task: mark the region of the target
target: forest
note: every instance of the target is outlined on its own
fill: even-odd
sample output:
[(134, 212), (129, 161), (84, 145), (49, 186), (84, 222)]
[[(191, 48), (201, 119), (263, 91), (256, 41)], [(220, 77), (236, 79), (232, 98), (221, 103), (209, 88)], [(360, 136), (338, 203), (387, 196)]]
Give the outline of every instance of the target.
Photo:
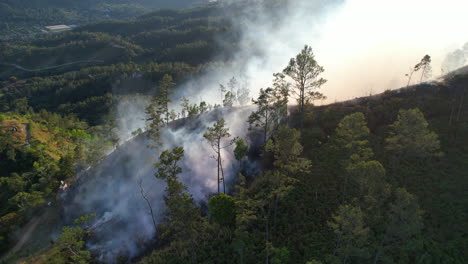
[(45, 26), (61, 24), (74, 25), (82, 25), (91, 22), (114, 19), (124, 19), (133, 18), (154, 10), (170, 8), (186, 8), (198, 4), (204, 3), (203, 1), (191, 0), (174, 0), (170, 1), (152, 0), (113, 0), (109, 1), (103, 0), (89, 0), (75, 1), (67, 0), (63, 1), (51, 0), (2, 0), (0, 3), (0, 40), (14, 40), (20, 38), (27, 39), (42, 34)]
[[(219, 102), (174, 96), (182, 84), (201, 76), (212, 68), (228, 67), (241, 41), (241, 33), (231, 20), (222, 15), (224, 6), (212, 3), (187, 9), (166, 9), (147, 12), (147, 5), (161, 6), (145, 1), (93, 1), (95, 8), (121, 8), (128, 12), (102, 21), (81, 10), (88, 1), (48, 1), (49, 9), (40, 9), (34, 1), (1, 1), (2, 23), (11, 23), (28, 12), (29, 20), (16, 22), (21, 25), (43, 19), (50, 12), (59, 16), (69, 8), (89, 20), (69, 32), (0, 42), (0, 263), (308, 263), (466, 263), (468, 259), (468, 199), (466, 192), (468, 185), (468, 110), (466, 106), (468, 72), (465, 67), (434, 82), (425, 82), (369, 96), (319, 106), (317, 102), (326, 98), (320, 89), (328, 81), (322, 77), (326, 70), (316, 59), (311, 47), (306, 45), (277, 73), (272, 73), (272, 83), (254, 96), (234, 75), (226, 85), (219, 80)], [(132, 139), (144, 138), (152, 143), (144, 147), (160, 151), (150, 161), (154, 179), (163, 182), (162, 211), (148, 197), (153, 190), (139, 182), (140, 193), (147, 210), (146, 216), (155, 232), (149, 240), (136, 242), (140, 250), (135, 255), (123, 250), (109, 259), (101, 259), (98, 250), (88, 247), (98, 237), (95, 231), (107, 222), (96, 221), (103, 216), (98, 212), (82, 215), (71, 223), (63, 223), (64, 194), (69, 185), (80, 184), (79, 175), (104, 162), (108, 154), (126, 144), (118, 131), (118, 104), (136, 97), (145, 97), (144, 114), (136, 118), (144, 121), (145, 127), (132, 133)], [(216, 175), (206, 175), (215, 179), (216, 188), (200, 201), (182, 178), (188, 150), (182, 144), (164, 150), (167, 131), (175, 133), (180, 126), (202, 131), (203, 142), (209, 149)], [(244, 137), (235, 134), (237, 124), (224, 117), (225, 113), (242, 113), (247, 108), (250, 113), (237, 119), (249, 128)], [(431, 58), (427, 54), (412, 70), (410, 78), (423, 78)], [(40, 226), (28, 243), (20, 240), (20, 236), (36, 225)], [(195, 1), (180, 1), (164, 7), (183, 8)], [(242, 4), (232, 4), (233, 17), (243, 13)], [(270, 2), (271, 12), (278, 12), (279, 0)], [(231, 167), (226, 166), (226, 154), (236, 159)], [(217, 120), (208, 124), (201, 122), (208, 116), (215, 116)], [(227, 180), (228, 170), (234, 170), (235, 178)], [(51, 22), (64, 20), (50, 16)]]

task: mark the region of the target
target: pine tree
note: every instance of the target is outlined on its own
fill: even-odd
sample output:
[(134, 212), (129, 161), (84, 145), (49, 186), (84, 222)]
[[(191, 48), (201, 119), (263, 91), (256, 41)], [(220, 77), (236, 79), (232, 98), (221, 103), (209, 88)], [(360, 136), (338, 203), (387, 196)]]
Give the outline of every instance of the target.
[(274, 101), (275, 99), (273, 95), (273, 88), (268, 88), (266, 89), (261, 89), (257, 100), (253, 100), (253, 102), (257, 107), (257, 111), (251, 113), (248, 119), (249, 129), (256, 127), (261, 127), (263, 131), (263, 141), (265, 144), (268, 139), (269, 135), (274, 127), (277, 120), (276, 112), (274, 106)]
[(424, 117), (423, 113), (419, 109), (415, 108), (416, 109), (400, 110), (397, 120), (390, 126), (390, 136), (385, 139), (386, 144), (385, 149), (389, 152), (397, 156), (423, 158), (438, 156), (443, 155), (440, 151), (440, 142), (436, 133), (431, 131), (428, 123)]
[(160, 140), (161, 134), (161, 130), (165, 123), (164, 120), (164, 115), (165, 109), (159, 100), (159, 98), (155, 98), (151, 103), (146, 109), (146, 119), (147, 123), (146, 125), (147, 135), (152, 141), (154, 145), (150, 146), (154, 147), (161, 144)]
[(292, 93), (296, 95), (301, 115), (301, 122), (303, 122), (305, 110), (305, 106), (315, 100), (323, 98), (323, 95), (317, 91), (322, 85), (326, 83), (325, 79), (318, 77), (324, 72), (324, 68), (318, 64), (312, 51), (312, 48), (306, 45), (300, 53), (296, 57), (291, 59), (288, 66), (283, 71), (283, 73), (292, 79)]
[(227, 143), (223, 143), (231, 136), (229, 132), (229, 128), (225, 127), (225, 120), (220, 118), (213, 126), (208, 128), (206, 132), (203, 136), (209, 143), (215, 153), (214, 159), (217, 161), (217, 169), (218, 193), (220, 193), (220, 182), (223, 182), (223, 191), (225, 194), (225, 183), (224, 172), (222, 164), (222, 158), (221, 156), (222, 150), (234, 144), (235, 140), (231, 140)]
[(253, 100), (253, 103), (257, 106), (257, 110), (251, 113), (248, 120), (249, 124), (249, 129), (256, 127), (262, 128), (263, 132), (263, 139), (265, 144), (272, 131), (277, 128), (281, 121), (286, 119), (288, 114), (287, 109), (289, 93), (289, 84), (285, 82), (283, 74), (278, 73), (273, 75), (276, 77), (273, 83), (273, 88), (261, 89), (257, 100)]
[(164, 121), (168, 124), (170, 120), (170, 115), (169, 104), (172, 100), (168, 96), (173, 92), (169, 88), (175, 85), (173, 81), (172, 76), (165, 74), (159, 84), (159, 96), (158, 94), (159, 99), (158, 99), (160, 106), (162, 109), (164, 117)]
[(178, 263), (195, 263), (198, 250), (200, 237), (206, 224), (200, 214), (199, 210), (192, 197), (187, 191), (187, 187), (179, 181), (178, 176), (182, 172), (182, 168), (178, 164), (182, 159), (184, 155), (184, 149), (181, 147), (176, 147), (171, 151), (166, 150), (162, 152), (155, 166), (157, 170), (155, 177), (165, 181), (167, 185), (164, 197), (164, 201), (166, 208), (163, 219), (158, 227), (160, 244), (168, 246), (167, 251), (171, 253), (171, 258)]
[(334, 255), (338, 257), (342, 263), (346, 264), (346, 263), (350, 262), (350, 258), (358, 259), (367, 257), (368, 254), (366, 244), (369, 234), (369, 229), (366, 225), (364, 219), (365, 219), (364, 214), (359, 207), (355, 207), (350, 205), (343, 205), (338, 208), (337, 213), (332, 217), (332, 221), (328, 222), (328, 226), (332, 228), (336, 236), (336, 246)]
[(183, 97), (182, 100), (181, 106), (182, 108), (181, 113), (183, 118), (187, 117), (189, 112), (190, 104), (189, 100), (185, 97)]
[[(378, 263), (382, 256), (386, 256), (387, 260), (391, 256), (396, 256), (401, 255), (403, 251), (414, 244), (416, 237), (421, 231), (423, 227), (422, 216), (422, 212), (414, 196), (406, 191), (404, 188), (397, 188), (394, 192), (392, 201), (390, 203), (385, 215), (385, 219), (383, 224), (385, 228), (383, 233), (377, 235), (379, 242), (373, 261), (374, 264)], [(397, 252), (391, 252), (395, 250)]]

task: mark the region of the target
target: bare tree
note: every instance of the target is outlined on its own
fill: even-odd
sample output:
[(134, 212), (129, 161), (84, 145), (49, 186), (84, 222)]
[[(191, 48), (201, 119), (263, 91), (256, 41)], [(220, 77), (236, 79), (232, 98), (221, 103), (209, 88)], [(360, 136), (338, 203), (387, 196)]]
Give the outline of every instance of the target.
[(142, 180), (140, 179), (138, 183), (140, 188), (140, 192), (144, 200), (146, 201), (149, 208), (153, 223), (155, 230), (157, 229), (157, 226), (153, 210), (152, 206), (144, 191), (142, 184)]

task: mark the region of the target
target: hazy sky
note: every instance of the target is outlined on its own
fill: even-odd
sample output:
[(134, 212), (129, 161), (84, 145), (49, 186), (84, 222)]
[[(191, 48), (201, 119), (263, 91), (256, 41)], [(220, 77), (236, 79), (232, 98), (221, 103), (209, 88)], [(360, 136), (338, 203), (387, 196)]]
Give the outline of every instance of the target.
[(317, 55), (317, 59), (326, 69), (325, 77), (330, 81), (323, 87), (323, 92), (328, 95), (329, 101), (347, 99), (367, 94), (371, 91), (380, 92), (388, 88), (396, 88), (406, 84), (407, 80), (404, 75), (426, 54), (432, 56), (434, 76), (440, 75), (441, 69), (440, 63), (448, 52), (461, 47), (468, 39), (468, 0), (393, 0), (389, 1), (377, 0), (349, 0), (330, 13), (325, 22), (320, 28), (320, 36), (313, 46)]
[[(226, 83), (234, 76), (249, 86), (252, 97), (257, 97), (259, 89), (271, 86), (273, 73), (282, 71), (287, 65), (291, 57), (295, 56), (306, 44), (311, 46), (319, 64), (325, 67), (324, 77), (329, 81), (323, 86), (322, 91), (328, 98), (324, 103), (345, 100), (376, 93), (405, 86), (407, 82), (406, 73), (427, 54), (432, 57), (433, 76), (437, 77), (441, 72), (441, 64), (447, 53), (459, 48), (468, 40), (468, 0), (313, 0), (289, 0), (280, 13), (275, 16), (256, 5), (252, 5), (251, 16), (239, 16), (231, 17), (233, 24), (241, 33), (239, 48), (229, 66), (216, 67), (200, 77), (183, 84), (183, 88), (178, 90), (178, 98), (185, 96), (193, 100), (205, 100), (211, 103), (222, 103), (218, 89), (220, 83)], [(415, 73), (413, 82), (419, 81), (420, 73)], [(230, 10), (226, 9), (226, 14), (229, 18)], [(296, 103), (293, 98), (290, 103)]]

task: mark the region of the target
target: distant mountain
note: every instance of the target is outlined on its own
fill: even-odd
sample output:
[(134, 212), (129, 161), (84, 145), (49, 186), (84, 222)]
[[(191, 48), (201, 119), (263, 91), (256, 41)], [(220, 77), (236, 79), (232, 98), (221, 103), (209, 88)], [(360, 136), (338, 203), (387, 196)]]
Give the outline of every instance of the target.
[(180, 8), (185, 8), (208, 1), (206, 0), (84, 0), (80, 1), (66, 0), (0, 0), (0, 40), (13, 40), (29, 38), (43, 31), (45, 26), (60, 24), (76, 24), (80, 25), (91, 22), (112, 19), (124, 19), (136, 17), (157, 9)]

